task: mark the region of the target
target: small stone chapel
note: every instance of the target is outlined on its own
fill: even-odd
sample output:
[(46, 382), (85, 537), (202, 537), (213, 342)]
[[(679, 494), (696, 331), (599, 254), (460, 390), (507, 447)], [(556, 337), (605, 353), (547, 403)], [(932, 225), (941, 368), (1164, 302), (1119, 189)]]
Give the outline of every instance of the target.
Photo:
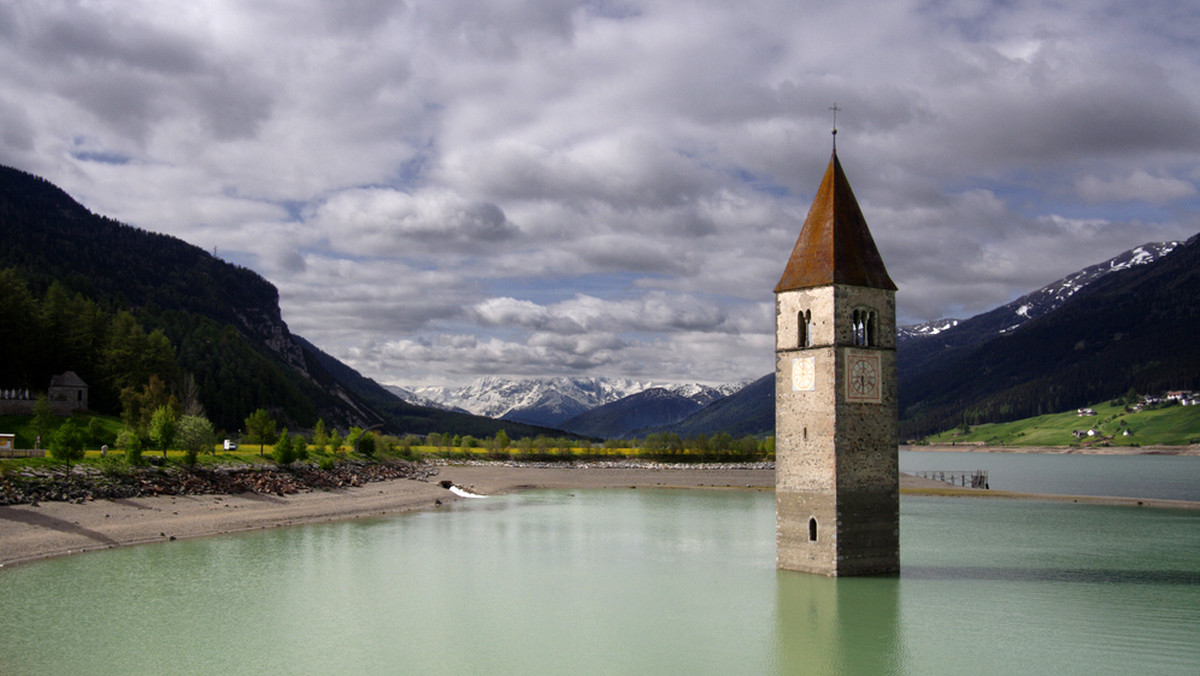
[(777, 567), (784, 569), (835, 576), (887, 574), (899, 572), (899, 484), (898, 461), (895, 286), (888, 274), (834, 148), (830, 162), (781, 279), (776, 287), (776, 477)]

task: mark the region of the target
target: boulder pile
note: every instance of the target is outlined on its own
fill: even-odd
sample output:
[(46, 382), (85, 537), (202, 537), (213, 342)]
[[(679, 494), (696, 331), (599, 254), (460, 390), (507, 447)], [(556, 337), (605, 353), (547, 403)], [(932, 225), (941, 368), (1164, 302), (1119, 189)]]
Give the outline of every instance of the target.
[(59, 501), (81, 503), (91, 500), (170, 495), (191, 495), (248, 493), (284, 495), (313, 490), (327, 490), (358, 486), (373, 482), (400, 479), (427, 480), (439, 471), (433, 466), (399, 460), (373, 463), (347, 460), (328, 469), (302, 463), (270, 468), (251, 466), (216, 467), (123, 468), (105, 471), (95, 467), (83, 465), (67, 468), (30, 468), (0, 476), (0, 505), (35, 504), (40, 501)]

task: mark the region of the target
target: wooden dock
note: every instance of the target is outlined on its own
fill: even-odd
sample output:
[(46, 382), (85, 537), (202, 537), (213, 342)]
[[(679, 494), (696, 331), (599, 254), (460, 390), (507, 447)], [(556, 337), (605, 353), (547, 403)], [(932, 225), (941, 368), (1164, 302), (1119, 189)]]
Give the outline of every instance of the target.
[(940, 470), (922, 470), (910, 472), (913, 476), (943, 482), (956, 486), (986, 489), (990, 489), (987, 470), (944, 471)]

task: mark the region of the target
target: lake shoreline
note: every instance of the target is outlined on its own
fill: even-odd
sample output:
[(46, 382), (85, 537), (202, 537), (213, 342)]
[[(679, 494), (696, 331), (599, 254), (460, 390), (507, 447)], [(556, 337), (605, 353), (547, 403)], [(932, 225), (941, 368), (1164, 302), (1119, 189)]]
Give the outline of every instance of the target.
[(81, 503), (52, 501), (0, 506), (0, 568), (58, 556), (124, 546), (316, 523), (389, 516), (414, 511), (435, 510), (445, 504), (466, 499), (440, 484), (445, 480), (474, 494), (495, 495), (534, 489), (647, 488), (774, 490), (774, 469), (764, 468), (745, 469), (737, 466), (701, 467), (672, 465), (610, 466), (600, 463), (581, 466), (522, 466), (515, 463), (481, 463), (469, 465), (441, 465), (429, 480), (401, 479), (373, 482), (357, 487), (305, 491), (283, 495), (256, 493), (176, 495), (90, 500)]
[(1041, 454), (1115, 455), (1153, 455), (1200, 456), (1200, 445), (1178, 446), (1148, 446), (1144, 447), (1110, 446), (1077, 447), (1073, 446), (998, 446), (970, 443), (957, 444), (901, 445), (899, 450), (906, 451), (952, 452), (1003, 453)]
[[(466, 499), (443, 486), (444, 481), (476, 495), (498, 495), (525, 490), (560, 489), (630, 489), (775, 490), (774, 468), (733, 466), (702, 467), (670, 465), (628, 466), (530, 466), (513, 463), (482, 463), (466, 465), (443, 464), (430, 480), (399, 479), (340, 489), (307, 491), (283, 496), (252, 493), (225, 495), (186, 495), (94, 500), (79, 504), (64, 502), (0, 506), (0, 568), (58, 556), (117, 547), (315, 523), (384, 517), (414, 511), (434, 511), (449, 503)], [(1066, 501), (1095, 504), (1196, 509), (1200, 503), (1182, 501), (1033, 494), (950, 487), (943, 483), (902, 475), (901, 492), (906, 495)]]

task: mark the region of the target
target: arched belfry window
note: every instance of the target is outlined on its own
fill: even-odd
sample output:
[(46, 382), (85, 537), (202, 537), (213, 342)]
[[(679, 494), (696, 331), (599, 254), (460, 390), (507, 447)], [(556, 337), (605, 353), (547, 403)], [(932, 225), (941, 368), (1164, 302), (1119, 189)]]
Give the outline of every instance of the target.
[(811, 323), (811, 310), (801, 310), (798, 314), (797, 320), (798, 330), (798, 347), (804, 348), (812, 346)]
[(857, 346), (873, 346), (877, 344), (877, 316), (874, 310), (867, 308), (860, 308), (853, 311), (852, 321), (853, 335), (853, 344)]
[(817, 542), (817, 522), (815, 517), (810, 517), (808, 524), (808, 534), (810, 542)]

